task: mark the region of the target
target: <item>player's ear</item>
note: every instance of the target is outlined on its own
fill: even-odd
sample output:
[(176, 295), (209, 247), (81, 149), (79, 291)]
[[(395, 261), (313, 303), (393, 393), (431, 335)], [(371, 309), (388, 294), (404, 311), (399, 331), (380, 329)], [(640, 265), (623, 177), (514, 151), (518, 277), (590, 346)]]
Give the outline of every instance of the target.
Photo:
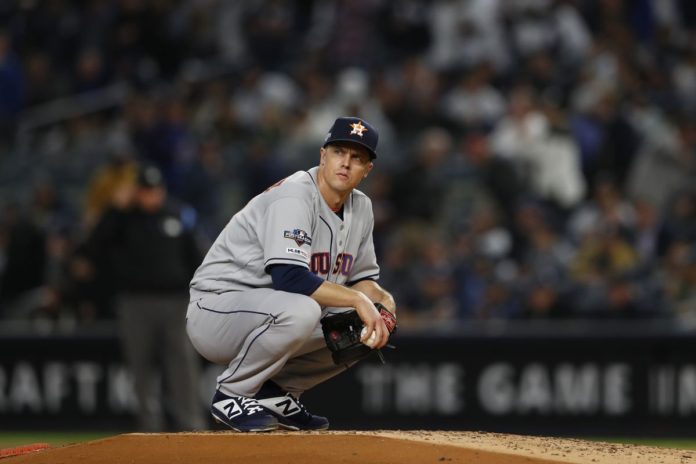
[(320, 150), (320, 165), (322, 165), (323, 166), (325, 162), (326, 150), (323, 146)]
[(374, 166), (373, 162), (371, 162), (368, 164), (367, 171), (365, 173), (363, 178), (366, 178)]

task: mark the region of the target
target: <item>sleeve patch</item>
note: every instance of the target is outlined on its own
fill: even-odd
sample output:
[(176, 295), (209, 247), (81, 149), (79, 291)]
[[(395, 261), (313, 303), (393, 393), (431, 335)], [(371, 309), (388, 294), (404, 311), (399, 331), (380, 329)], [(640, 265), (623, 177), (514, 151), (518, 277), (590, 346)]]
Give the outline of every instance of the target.
[(305, 251), (299, 248), (295, 248), (290, 247), (286, 248), (286, 253), (300, 256), (306, 259), (309, 259), (309, 254)]
[(292, 239), (296, 242), (297, 246), (301, 246), (306, 243), (306, 244), (311, 245), (312, 241), (311, 237), (304, 230), (298, 229), (294, 229), (291, 231), (287, 231), (289, 230), (284, 231), (284, 238)]

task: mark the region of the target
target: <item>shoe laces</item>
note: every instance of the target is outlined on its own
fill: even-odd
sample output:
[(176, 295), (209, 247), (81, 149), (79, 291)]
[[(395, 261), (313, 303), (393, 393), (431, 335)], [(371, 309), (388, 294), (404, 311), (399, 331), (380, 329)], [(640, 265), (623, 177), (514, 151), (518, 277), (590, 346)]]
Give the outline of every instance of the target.
[(299, 408), (300, 408), (300, 412), (304, 415), (309, 416), (311, 416), (311, 414), (300, 400), (294, 395), (290, 393), (287, 393), (286, 397), (287, 396), (293, 399)]
[(253, 398), (241, 398), (240, 402), (242, 408), (246, 411), (248, 415), (263, 411), (263, 409), (259, 403)]

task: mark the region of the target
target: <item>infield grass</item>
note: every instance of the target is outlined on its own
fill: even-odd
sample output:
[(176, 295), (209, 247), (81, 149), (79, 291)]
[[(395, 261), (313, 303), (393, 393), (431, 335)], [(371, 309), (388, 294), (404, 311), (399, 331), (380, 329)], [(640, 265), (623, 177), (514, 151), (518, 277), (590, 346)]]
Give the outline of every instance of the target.
[(696, 440), (687, 438), (679, 439), (681, 438), (658, 439), (649, 438), (612, 437), (608, 438), (592, 438), (589, 440), (623, 444), (632, 444), (646, 446), (652, 446), (670, 448), (696, 450)]

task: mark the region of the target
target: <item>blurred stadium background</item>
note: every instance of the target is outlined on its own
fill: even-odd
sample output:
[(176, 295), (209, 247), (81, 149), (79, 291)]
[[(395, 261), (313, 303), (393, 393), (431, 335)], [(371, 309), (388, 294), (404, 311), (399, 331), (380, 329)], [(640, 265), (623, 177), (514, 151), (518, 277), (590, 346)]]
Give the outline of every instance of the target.
[[(696, 3), (685, 0), (249, 0), (4, 0), (0, 10), (0, 430), (135, 430), (132, 384), (118, 352), (112, 291), (79, 260), (81, 245), (105, 209), (118, 202), (133, 181), (136, 163), (155, 163), (164, 171), (170, 195), (186, 207), (204, 251), (228, 219), (250, 198), (289, 173), (314, 165), (327, 128), (338, 115), (360, 115), (381, 130), (377, 167), (361, 188), (373, 198), (376, 242), (384, 284), (397, 298), (401, 328), (385, 367), (369, 362), (306, 395), (311, 408), (330, 416), (337, 428), (439, 428), (575, 435), (690, 436), (696, 419), (696, 103)], [(206, 408), (217, 367), (206, 365), (201, 383), (201, 408)]]

